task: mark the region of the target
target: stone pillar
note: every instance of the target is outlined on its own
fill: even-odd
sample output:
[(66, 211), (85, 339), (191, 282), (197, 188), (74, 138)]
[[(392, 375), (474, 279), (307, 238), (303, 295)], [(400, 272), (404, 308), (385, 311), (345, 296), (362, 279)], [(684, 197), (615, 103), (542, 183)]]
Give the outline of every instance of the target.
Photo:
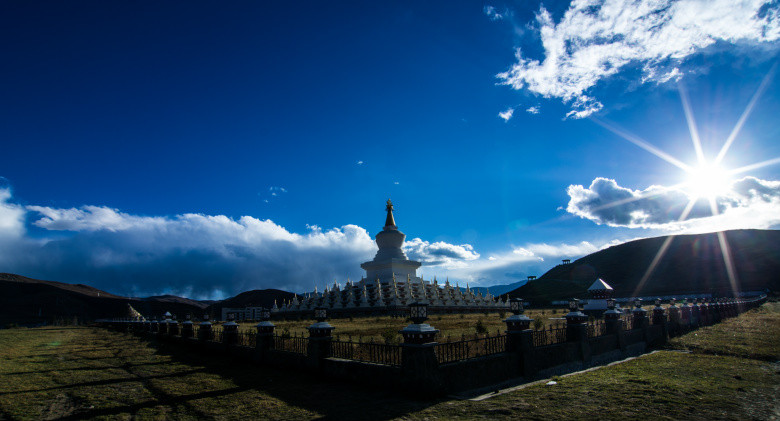
[(665, 311), (661, 304), (661, 298), (656, 299), (656, 300), (652, 315), (653, 319), (653, 325), (661, 325), (661, 337), (659, 341), (660, 344), (667, 343), (669, 336), (668, 325)]
[(204, 321), (199, 324), (198, 336), (198, 340), (203, 341), (207, 341), (211, 340), (213, 336), (212, 333), (212, 324), (208, 321)]
[(607, 299), (608, 309), (604, 314), (605, 326), (605, 334), (616, 335), (618, 346), (621, 351), (626, 351), (626, 343), (624, 333), (624, 327), (621, 318), (621, 311), (615, 309), (615, 299)]
[(422, 397), (439, 395), (446, 388), (440, 375), (438, 362), (435, 351), (436, 346), (435, 337), (439, 331), (427, 324), (422, 323), (427, 319), (427, 304), (421, 303), (411, 303), (410, 308), (412, 323), (398, 332), (403, 336), (401, 369), (403, 378), (404, 387), (411, 395)]
[(255, 358), (254, 356), (255, 361), (260, 362), (264, 361), (273, 344), (273, 337), (275, 326), (270, 320), (271, 310), (263, 307), (260, 311), (260, 322), (256, 325), (257, 333), (256, 339)]
[(191, 338), (194, 336), (194, 327), (189, 315), (187, 315), (186, 318), (185, 322), (182, 323), (181, 336), (186, 339)]
[(632, 311), (632, 329), (638, 329), (645, 328), (648, 324), (647, 311), (642, 308), (642, 299), (634, 299), (634, 305), (635, 307)]
[(161, 320), (158, 324), (158, 335), (166, 335), (168, 331), (168, 325), (167, 320)]
[(591, 359), (591, 354), (588, 341), (587, 328), (587, 316), (580, 311), (580, 302), (576, 298), (569, 301), (570, 312), (565, 317), (567, 322), (566, 327), (566, 332), (567, 342), (576, 342), (578, 345), (581, 357), (584, 362), (589, 362)]
[(179, 324), (177, 320), (169, 320), (168, 323), (168, 334), (171, 336), (175, 336), (179, 335)]
[(698, 302), (693, 302), (691, 308), (691, 323), (692, 327), (697, 327), (701, 325), (701, 312), (700, 307)]
[(314, 315), (317, 322), (311, 325), (307, 329), (309, 332), (309, 338), (307, 346), (307, 356), (306, 365), (311, 368), (318, 369), (320, 368), (324, 359), (330, 356), (330, 351), (332, 339), (332, 332), (335, 328), (326, 321), (326, 310), (323, 306), (314, 309)]
[(527, 377), (534, 375), (536, 371), (536, 367), (533, 363), (533, 330), (530, 329), (530, 325), (533, 320), (524, 315), (522, 299), (516, 298), (510, 301), (510, 309), (515, 314), (504, 320), (507, 326), (506, 352), (511, 352), (518, 353), (520, 360), (520, 374)]
[(159, 332), (159, 323), (156, 319), (152, 319), (150, 323), (151, 329), (150, 331), (155, 334)]
[(674, 297), (672, 298), (668, 309), (669, 319), (668, 325), (670, 335), (675, 336), (679, 335), (680, 329), (680, 310), (678, 306), (676, 306)]
[(231, 320), (223, 324), (223, 335), (222, 342), (226, 345), (233, 345), (237, 343), (238, 339), (238, 325)]
[(712, 324), (712, 322), (710, 319), (710, 305), (707, 301), (709, 299), (703, 298), (701, 304), (699, 307), (699, 318), (701, 321), (700, 326), (708, 326)]

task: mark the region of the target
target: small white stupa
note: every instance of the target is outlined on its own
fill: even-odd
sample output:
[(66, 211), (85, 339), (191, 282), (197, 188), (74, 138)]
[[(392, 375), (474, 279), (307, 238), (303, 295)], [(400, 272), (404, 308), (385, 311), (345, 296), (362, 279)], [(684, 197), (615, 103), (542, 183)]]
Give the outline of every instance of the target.
[(584, 310), (594, 310), (598, 311), (607, 309), (607, 299), (611, 298), (613, 293), (613, 288), (604, 281), (603, 279), (599, 278), (588, 288), (588, 291), (590, 298), (584, 308)]

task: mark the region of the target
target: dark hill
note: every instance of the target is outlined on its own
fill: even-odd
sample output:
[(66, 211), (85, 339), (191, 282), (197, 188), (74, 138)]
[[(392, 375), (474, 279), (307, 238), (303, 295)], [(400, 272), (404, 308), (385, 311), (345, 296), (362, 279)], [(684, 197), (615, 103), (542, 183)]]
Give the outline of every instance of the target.
[(229, 308), (238, 308), (258, 306), (268, 307), (272, 307), (275, 300), (279, 306), (285, 301), (293, 298), (294, 294), (292, 293), (276, 289), (264, 289), (260, 290), (253, 290), (244, 292), (227, 299), (213, 303), (207, 310), (214, 316), (220, 317), (222, 307)]
[[(732, 290), (719, 239), (716, 233), (707, 234), (674, 236), (668, 244), (668, 248), (644, 284), (640, 285), (641, 280), (668, 237), (660, 237), (637, 240), (608, 248), (584, 257), (566, 265), (558, 265), (539, 278), (509, 293), (513, 297), (521, 297), (532, 302), (546, 302), (586, 296), (586, 290), (595, 279), (602, 278), (615, 289), (615, 297), (667, 295), (704, 292), (727, 294)], [(742, 291), (751, 291), (767, 289), (780, 291), (780, 230), (735, 230), (724, 232), (734, 265), (738, 289)]]
[(145, 315), (161, 315), (167, 311), (181, 315), (188, 313), (200, 314), (208, 304), (183, 298), (170, 296), (145, 298), (143, 299), (118, 296), (83, 284), (73, 284), (33, 279), (14, 274), (0, 273), (0, 327), (5, 326), (9, 323), (26, 324), (52, 323), (62, 321), (71, 322), (75, 317), (82, 321), (90, 321), (97, 318), (112, 317), (121, 317), (127, 314), (127, 304), (132, 305), (136, 310)]

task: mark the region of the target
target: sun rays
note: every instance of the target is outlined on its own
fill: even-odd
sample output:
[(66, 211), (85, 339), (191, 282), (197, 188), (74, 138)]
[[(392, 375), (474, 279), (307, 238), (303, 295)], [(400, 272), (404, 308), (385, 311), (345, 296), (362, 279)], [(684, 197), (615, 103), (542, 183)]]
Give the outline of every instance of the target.
[[(776, 63), (765, 76), (732, 130), (714, 159), (708, 160), (703, 149), (693, 112), (686, 89), (682, 84), (677, 85), (689, 133), (698, 162), (693, 165), (687, 164), (631, 133), (613, 124), (594, 117), (589, 118), (594, 122), (629, 142), (639, 147), (670, 164), (683, 170), (688, 175), (686, 180), (667, 189), (681, 189), (687, 193), (689, 201), (677, 219), (678, 224), (686, 221), (697, 202), (703, 199), (708, 201), (712, 218), (720, 215), (718, 199), (729, 191), (735, 175), (780, 163), (780, 157), (774, 158), (733, 169), (726, 169), (721, 164), (767, 86), (777, 67)], [(724, 231), (717, 231), (718, 242), (726, 272), (732, 291), (736, 296), (739, 292), (739, 282), (730, 247)], [(659, 263), (663, 258), (677, 234), (672, 234), (665, 239), (644, 273), (632, 295), (637, 296), (649, 280)], [(638, 196), (613, 202), (600, 206), (601, 209), (616, 206), (651, 197), (656, 193), (647, 193)]]

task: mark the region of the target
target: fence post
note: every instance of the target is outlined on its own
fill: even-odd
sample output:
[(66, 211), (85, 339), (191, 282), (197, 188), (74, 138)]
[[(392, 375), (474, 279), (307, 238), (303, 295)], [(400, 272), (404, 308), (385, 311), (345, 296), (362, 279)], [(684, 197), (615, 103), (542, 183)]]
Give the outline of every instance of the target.
[(264, 361), (272, 344), (275, 325), (270, 320), (270, 310), (267, 308), (261, 308), (260, 313), (260, 322), (256, 325), (257, 331), (255, 353), (255, 361), (260, 362)]
[(625, 340), (623, 323), (621, 317), (623, 313), (615, 308), (615, 301), (612, 297), (607, 300), (608, 310), (604, 312), (605, 328), (605, 334), (616, 335), (618, 347), (621, 351), (625, 352), (626, 348), (626, 342)]
[(567, 342), (574, 342), (578, 343), (581, 359), (585, 362), (589, 362), (591, 359), (591, 353), (588, 341), (587, 324), (588, 317), (580, 311), (580, 301), (577, 299), (571, 299), (569, 303), (570, 312), (565, 316), (566, 320), (566, 336)]
[(439, 395), (444, 389), (444, 384), (441, 378), (435, 349), (437, 344), (434, 340), (439, 331), (428, 324), (423, 323), (427, 318), (427, 308), (428, 304), (415, 302), (409, 305), (412, 323), (399, 331), (403, 337), (401, 361), (401, 368), (405, 389), (415, 396), (432, 396)]
[(661, 325), (661, 337), (659, 342), (657, 343), (664, 344), (668, 341), (669, 336), (668, 327), (666, 321), (666, 316), (664, 308), (661, 305), (661, 299), (657, 298), (655, 301), (655, 306), (652, 313), (653, 321), (653, 325)]
[(668, 319), (669, 319), (667, 324), (668, 328), (667, 330), (671, 336), (678, 336), (680, 329), (680, 314), (679, 307), (676, 306), (676, 301), (674, 297), (670, 301), (670, 305), (668, 308)]
[(691, 323), (692, 327), (697, 327), (701, 326), (701, 310), (699, 304), (700, 298), (692, 303), (691, 310)]
[(200, 323), (198, 333), (198, 340), (205, 342), (211, 340), (212, 336), (212, 325), (207, 318), (202, 322)]
[(168, 332), (169, 336), (177, 336), (179, 333), (179, 325), (178, 321), (174, 319), (174, 320), (169, 319), (168, 321), (167, 319), (168, 325)]
[(530, 329), (530, 325), (533, 320), (523, 314), (524, 310), (522, 300), (518, 298), (513, 298), (510, 302), (510, 308), (514, 315), (504, 320), (507, 326), (506, 351), (519, 354), (520, 364), (520, 374), (527, 377), (535, 374), (537, 368), (532, 364), (533, 356), (533, 330)]
[(158, 324), (158, 335), (165, 335), (167, 334), (168, 326), (167, 320), (161, 318), (161, 319)]
[(222, 342), (227, 346), (233, 345), (237, 343), (238, 339), (238, 324), (236, 324), (231, 316), (229, 316), (229, 321), (223, 324), (223, 333)]
[(186, 339), (191, 338), (192, 338), (194, 334), (193, 323), (190, 318), (191, 316), (187, 313), (186, 318), (186, 319), (182, 324), (181, 336)]
[(326, 321), (327, 316), (325, 307), (317, 307), (314, 311), (314, 316), (317, 322), (308, 327), (309, 335), (307, 347), (307, 356), (306, 365), (312, 368), (318, 369), (322, 366), (322, 361), (330, 355), (330, 350), (332, 339), (332, 332), (335, 328)]

